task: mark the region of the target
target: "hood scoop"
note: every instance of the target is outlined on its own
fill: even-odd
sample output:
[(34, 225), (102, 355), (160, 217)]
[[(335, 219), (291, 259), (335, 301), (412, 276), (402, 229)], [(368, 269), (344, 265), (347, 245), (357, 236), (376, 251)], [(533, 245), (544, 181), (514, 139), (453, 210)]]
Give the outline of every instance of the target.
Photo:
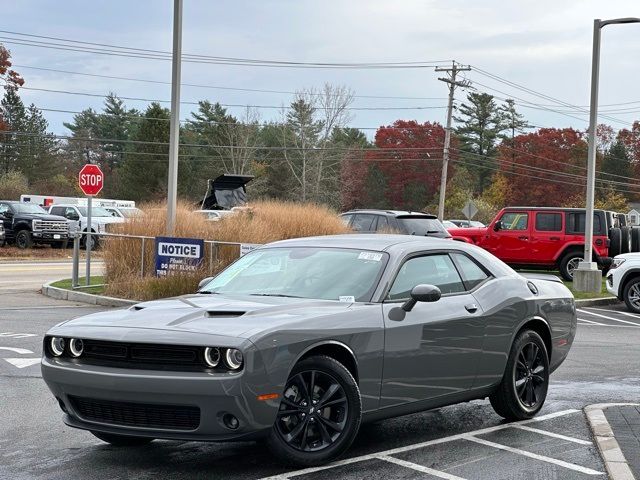
[(243, 315), (247, 312), (243, 311), (223, 310), (207, 310), (205, 316), (205, 317), (210, 318), (223, 318), (238, 317)]
[(135, 311), (139, 311), (145, 309), (145, 306), (139, 305), (134, 305), (134, 306), (130, 308)]

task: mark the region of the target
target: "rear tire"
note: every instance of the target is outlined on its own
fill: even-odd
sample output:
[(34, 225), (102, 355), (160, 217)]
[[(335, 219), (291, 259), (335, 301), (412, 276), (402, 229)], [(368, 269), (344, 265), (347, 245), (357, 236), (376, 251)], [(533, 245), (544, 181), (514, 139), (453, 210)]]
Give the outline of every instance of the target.
[(559, 270), (561, 275), (563, 279), (569, 281), (573, 281), (573, 273), (578, 266), (583, 257), (583, 253), (578, 251), (572, 251), (565, 254), (562, 258), (559, 265)]
[(267, 445), (271, 452), (286, 463), (304, 466), (320, 465), (334, 460), (348, 449), (358, 432), (361, 420), (361, 399), (358, 385), (347, 368), (333, 358), (322, 355), (305, 358), (294, 366), (286, 384), (277, 418), (268, 438)]
[(16, 246), (20, 249), (27, 249), (32, 248), (34, 243), (31, 233), (27, 230), (22, 230), (17, 233), (15, 238), (15, 242)]
[(625, 286), (622, 293), (622, 298), (630, 312), (640, 314), (640, 277), (636, 277), (628, 281)]
[(621, 247), (620, 251), (622, 254), (632, 252), (631, 239), (631, 228), (627, 226), (620, 227), (621, 235)]
[(508, 420), (523, 420), (533, 418), (542, 407), (546, 398), (549, 381), (549, 361), (546, 347), (540, 335), (532, 330), (523, 330), (517, 336), (511, 348), (503, 378), (497, 389), (489, 398), (492, 406), (497, 414)]
[(611, 228), (609, 232), (610, 245), (609, 248), (609, 256), (614, 257), (620, 254), (622, 245), (621, 232), (620, 228)]
[(114, 446), (119, 447), (124, 447), (141, 446), (146, 445), (153, 441), (153, 438), (131, 436), (112, 434), (94, 431), (91, 431), (92, 434), (101, 440)]
[(633, 226), (631, 229), (631, 242), (632, 246), (631, 251), (634, 252), (640, 252), (640, 227), (638, 226)]

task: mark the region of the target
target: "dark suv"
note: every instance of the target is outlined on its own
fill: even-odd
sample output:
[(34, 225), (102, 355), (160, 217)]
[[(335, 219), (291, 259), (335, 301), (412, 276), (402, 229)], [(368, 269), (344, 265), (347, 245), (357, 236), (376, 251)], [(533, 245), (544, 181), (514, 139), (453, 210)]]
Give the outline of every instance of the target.
[(69, 222), (63, 217), (51, 215), (38, 205), (30, 203), (23, 203), (16, 201), (6, 201), (0, 200), (0, 221), (3, 225), (5, 232), (5, 242), (14, 243), (19, 248), (29, 248), (35, 244), (48, 244), (60, 248), (66, 248), (69, 237)]
[(388, 210), (360, 209), (355, 210), (351, 210), (340, 215), (346, 225), (355, 231), (363, 233), (395, 233), (443, 238), (451, 238), (451, 236), (435, 215), (420, 212)]

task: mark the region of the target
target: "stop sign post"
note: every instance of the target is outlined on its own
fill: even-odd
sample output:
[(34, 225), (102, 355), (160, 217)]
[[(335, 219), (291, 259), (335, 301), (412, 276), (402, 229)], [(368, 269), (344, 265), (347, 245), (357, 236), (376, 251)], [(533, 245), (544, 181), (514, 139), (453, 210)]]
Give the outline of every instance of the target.
[[(85, 244), (86, 248), (86, 285), (90, 286), (90, 257), (92, 244), (91, 240), (92, 218), (92, 198), (102, 190), (104, 185), (104, 175), (99, 166), (92, 164), (85, 164), (79, 172), (78, 179), (80, 188), (87, 197), (87, 219)], [(82, 230), (82, 225), (79, 226)]]

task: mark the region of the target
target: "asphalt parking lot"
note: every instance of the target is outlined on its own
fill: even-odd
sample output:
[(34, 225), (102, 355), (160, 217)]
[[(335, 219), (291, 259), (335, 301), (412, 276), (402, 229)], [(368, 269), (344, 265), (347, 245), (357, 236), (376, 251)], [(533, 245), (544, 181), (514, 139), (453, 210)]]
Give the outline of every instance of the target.
[(553, 479), (606, 478), (604, 467), (592, 440), (581, 408), (591, 403), (637, 401), (640, 396), (640, 378), (637, 367), (640, 350), (640, 317), (629, 313), (621, 306), (580, 309), (578, 335), (568, 359), (552, 377), (547, 403), (536, 419), (518, 424), (506, 424), (495, 414), (487, 401), (476, 401), (363, 426), (354, 444), (343, 459), (326, 467), (299, 470), (277, 464), (260, 443), (207, 444), (190, 442), (157, 441), (147, 446), (123, 450), (102, 443), (87, 432), (71, 429), (62, 423), (59, 408), (40, 377), (38, 361), (44, 332), (57, 322), (103, 309), (43, 298), (31, 287), (25, 288), (14, 282), (10, 288), (0, 285), (0, 471), (1, 479), (66, 479), (70, 478), (151, 479), (253, 479), (276, 478), (314, 479), (336, 478), (359, 479)]

